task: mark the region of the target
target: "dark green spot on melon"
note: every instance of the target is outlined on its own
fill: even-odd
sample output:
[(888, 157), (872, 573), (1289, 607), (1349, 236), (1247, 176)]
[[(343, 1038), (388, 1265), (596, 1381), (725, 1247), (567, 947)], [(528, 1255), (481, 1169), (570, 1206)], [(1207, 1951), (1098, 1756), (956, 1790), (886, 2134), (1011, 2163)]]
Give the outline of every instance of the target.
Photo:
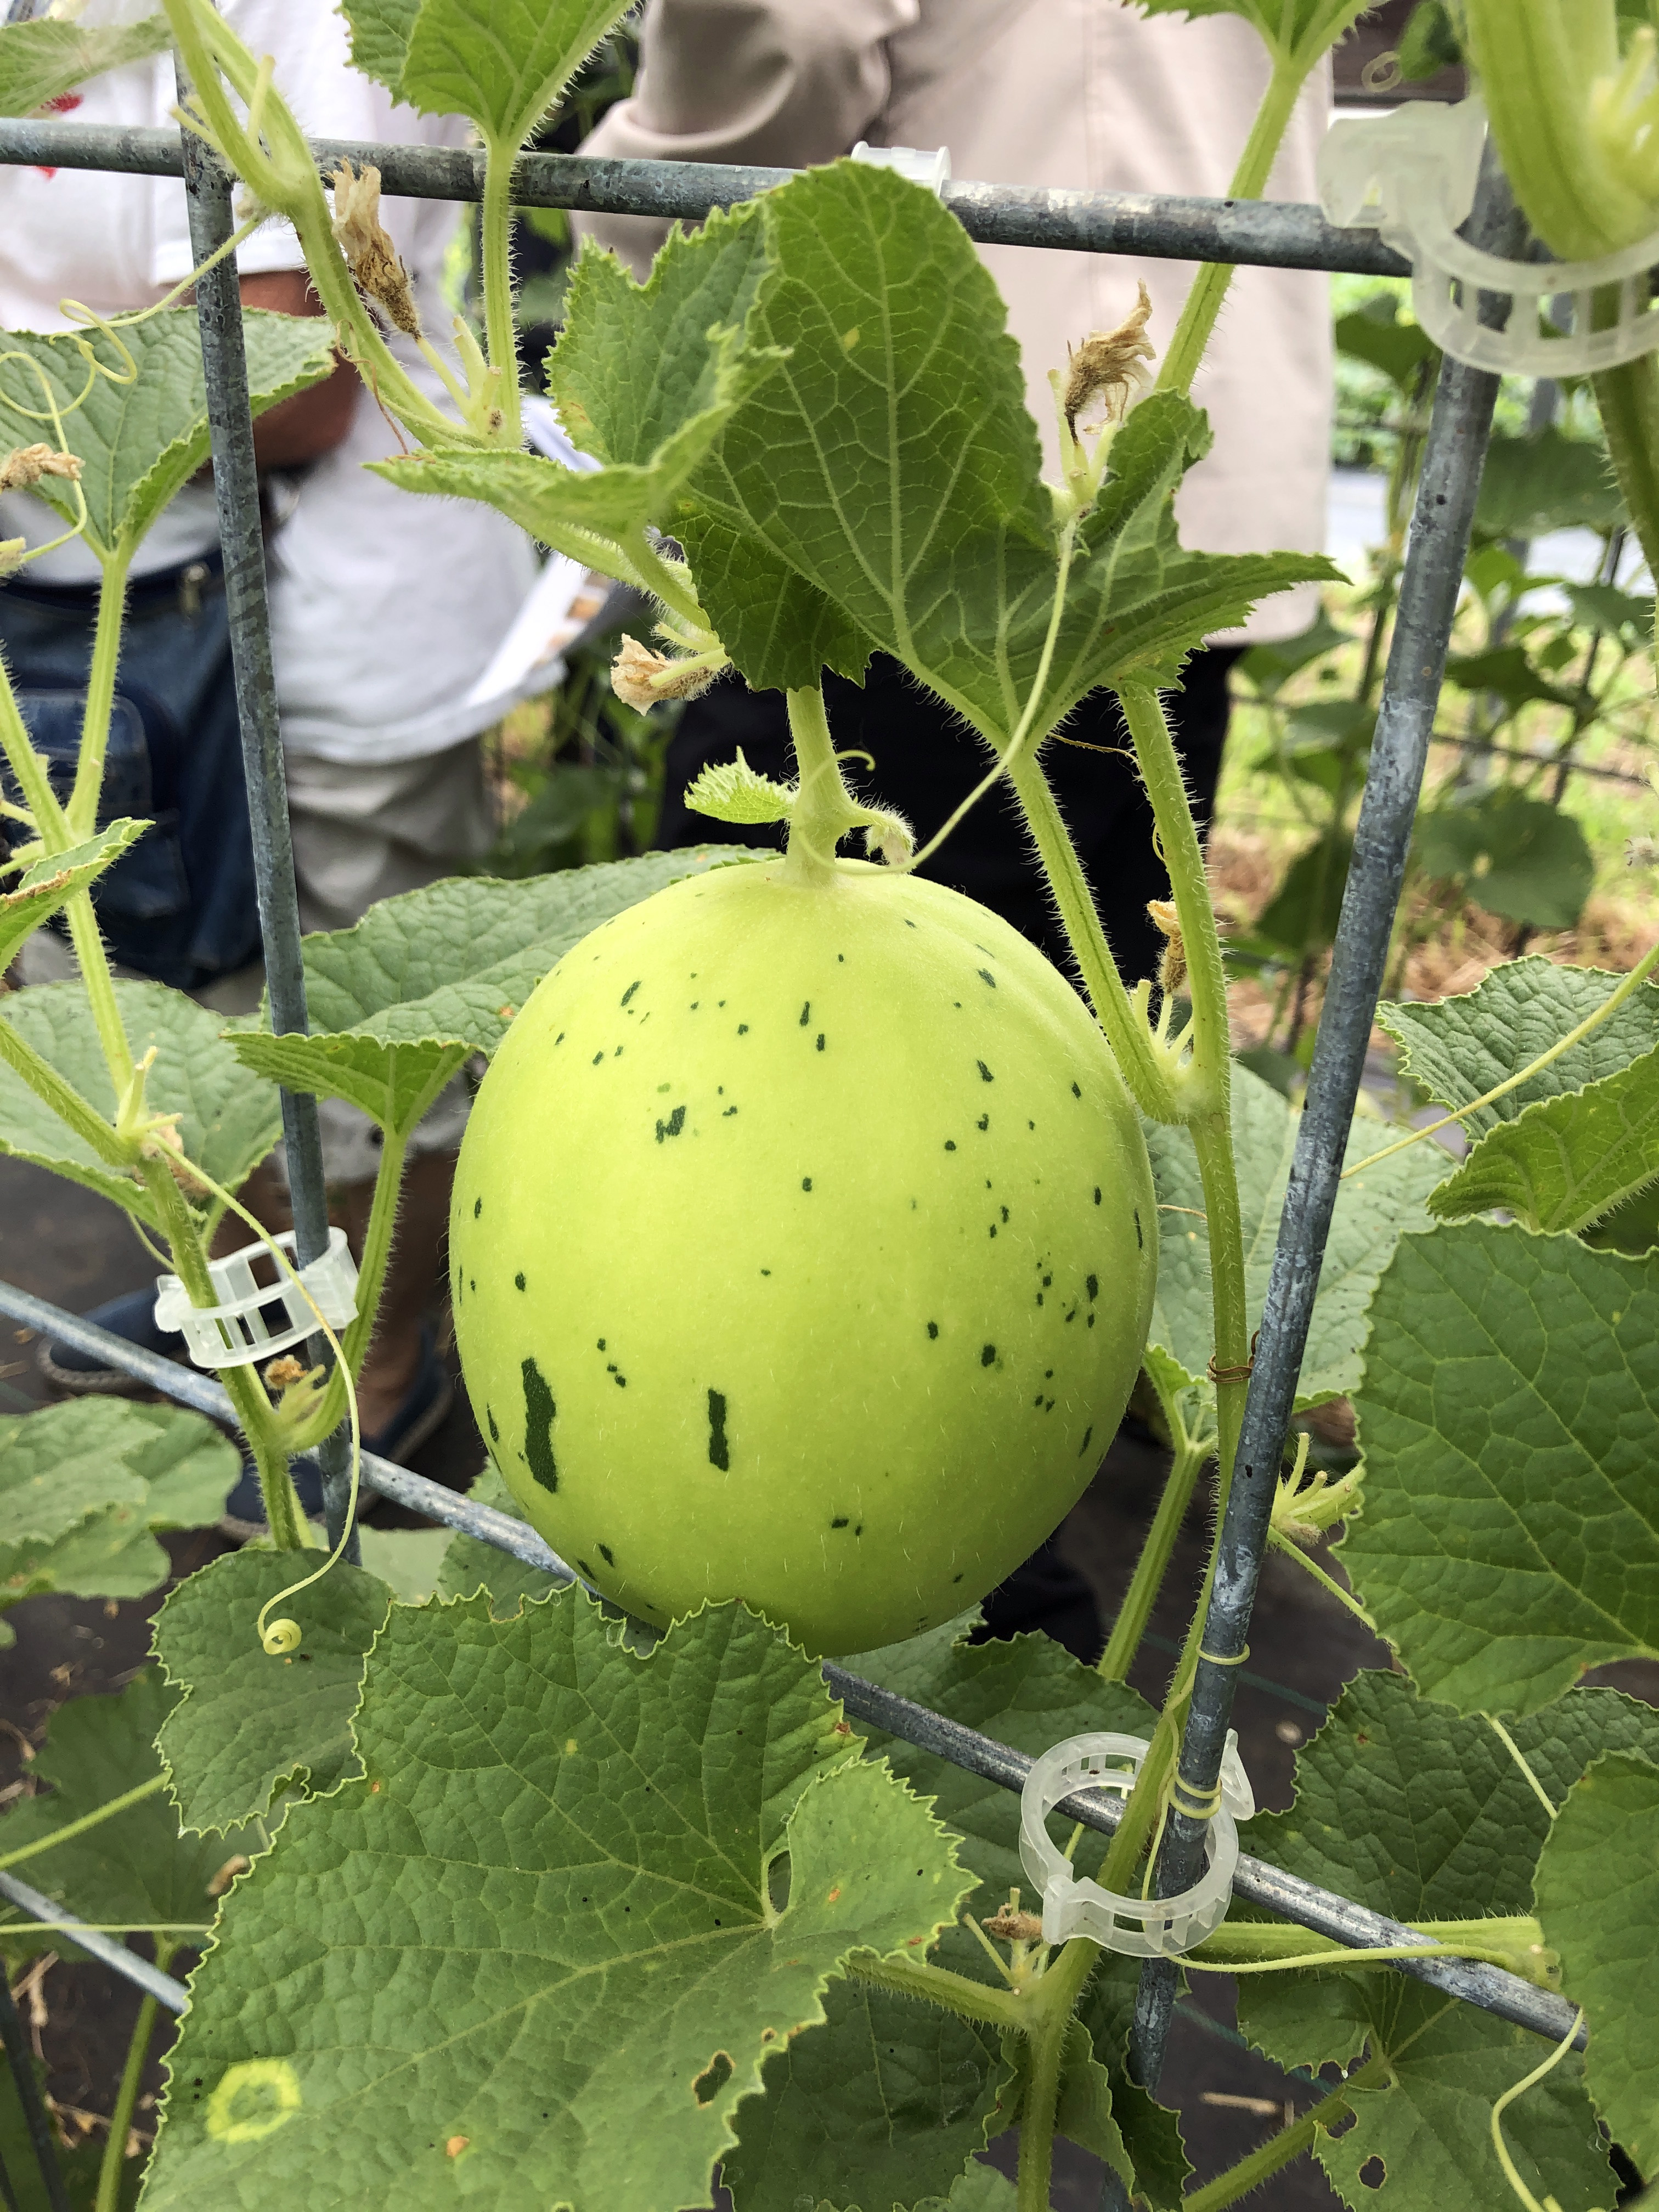
[(927, 1324), (927, 1333), (930, 1339), (937, 1339), (939, 1334), (939, 1326), (936, 1322), (929, 1321)]
[(481, 1217), (483, 1207), (482, 1196), (475, 1198), (473, 1214), (475, 1219)]
[(521, 1292), (525, 1291), (526, 1286), (526, 1279), (525, 1273), (520, 1271), (515, 1274), (514, 1280), (515, 1287)]
[(844, 1528), (850, 1525), (850, 1516), (834, 1516), (830, 1521), (830, 1525), (832, 1529), (840, 1529)]
[(976, 971), (984, 981), (993, 988), (996, 988), (994, 976), (987, 969), (981, 969)]
[[(1144, 1249), (1145, 1238), (1139, 1215), (1137, 1208), (1133, 1212), (1133, 1218), (1137, 1237), (1138, 1249)], [(1096, 1201), (1099, 1203), (1099, 1194), (1097, 1190)]]
[(673, 1109), (666, 1122), (658, 1119), (655, 1125), (656, 1139), (659, 1144), (668, 1138), (678, 1137), (684, 1130), (687, 1109), (682, 1103)]
[(988, 1131), (989, 1124), (988, 1113), (979, 1118), (976, 1126), (981, 1132)]
[(1082, 1096), (1079, 1085), (1073, 1080), (1071, 1086), (1073, 1097), (1080, 1099)]
[(707, 1393), (709, 1435), (708, 1456), (710, 1463), (721, 1471), (729, 1470), (729, 1449), (726, 1431), (726, 1401), (724, 1395), (712, 1389)]
[(957, 1148), (955, 1140), (945, 1140), (944, 1149), (947, 1152), (954, 1152)]
[(803, 1178), (801, 1188), (805, 1192), (810, 1192), (812, 1188), (812, 1179), (809, 1176)]
[(626, 1007), (640, 988), (642, 979), (635, 979), (623, 994), (619, 1003), (621, 1006)]
[(826, 1041), (824, 1033), (818, 1033), (816, 1041), (816, 1049), (821, 1053), (825, 1050)]
[(992, 1073), (982, 1060), (978, 1060), (976, 1064), (981, 1079), (985, 1083), (989, 1083), (994, 1080)]
[(990, 1367), (996, 1359), (996, 1348), (994, 1344), (988, 1343), (982, 1347), (981, 1357), (982, 1367)]
[(602, 1542), (597, 1546), (606, 1565), (614, 1568), (615, 1563), (614, 1554), (610, 1547)]
[(526, 1438), (524, 1456), (536, 1481), (550, 1492), (556, 1492), (559, 1485), (552, 1443), (552, 1428), (556, 1411), (556, 1403), (534, 1358), (527, 1357), (520, 1363), (526, 1411)]
[(486, 1408), (487, 1423), (492, 1443), (499, 1443), (500, 1437), (499, 1428), (492, 1411), (487, 1404)]
[[(1102, 1204), (1102, 1193), (1099, 1186), (1094, 1188), (1093, 1198), (1096, 1206)], [(1139, 1217), (1137, 1212), (1136, 1217), (1137, 1230), (1139, 1234)]]
[(1092, 1424), (1085, 1431), (1082, 1443), (1079, 1448), (1079, 1456), (1082, 1456), (1083, 1453), (1087, 1450), (1092, 1437)]
[(810, 1000), (804, 1004), (799, 1018), (799, 1025), (804, 1028), (808, 1025), (811, 1010), (811, 1004)]
[(1085, 1287), (1089, 1301), (1092, 1304), (1098, 1296), (1098, 1278), (1091, 1273), (1085, 1279)]

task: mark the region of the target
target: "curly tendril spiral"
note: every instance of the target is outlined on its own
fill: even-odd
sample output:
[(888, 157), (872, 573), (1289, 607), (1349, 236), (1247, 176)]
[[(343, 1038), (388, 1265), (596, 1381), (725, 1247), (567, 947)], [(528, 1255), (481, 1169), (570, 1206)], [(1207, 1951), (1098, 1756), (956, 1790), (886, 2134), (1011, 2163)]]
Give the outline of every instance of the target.
[(285, 1656), (294, 1653), (302, 1642), (302, 1632), (299, 1625), (293, 1619), (283, 1618), (272, 1622), (264, 1630), (261, 1639), (264, 1650), (270, 1656)]

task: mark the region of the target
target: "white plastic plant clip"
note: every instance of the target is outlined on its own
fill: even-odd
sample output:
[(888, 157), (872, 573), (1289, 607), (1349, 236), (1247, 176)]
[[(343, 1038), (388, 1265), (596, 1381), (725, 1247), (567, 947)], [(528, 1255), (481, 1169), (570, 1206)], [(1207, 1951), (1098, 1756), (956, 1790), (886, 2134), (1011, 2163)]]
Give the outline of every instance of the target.
[[(308, 1337), (317, 1328), (316, 1316), (296, 1283), (284, 1273), (276, 1283), (263, 1286), (255, 1283), (252, 1262), (268, 1249), (263, 1241), (245, 1247), (226, 1258), (209, 1261), (209, 1274), (220, 1303), (210, 1308), (195, 1307), (177, 1275), (160, 1275), (154, 1318), (159, 1329), (183, 1332), (193, 1363), (204, 1368), (220, 1369), (262, 1362)], [(297, 1273), (300, 1280), (331, 1328), (340, 1329), (355, 1317), (357, 1271), (343, 1228), (331, 1228), (328, 1250)], [(280, 1306), (289, 1325), (271, 1331), (264, 1317), (265, 1310)], [(270, 1239), (292, 1256), (296, 1239), (289, 1231)]]
[[(1413, 307), (1421, 326), (1453, 358), (1490, 372), (1550, 377), (1589, 374), (1626, 362), (1659, 348), (1659, 303), (1647, 300), (1649, 274), (1659, 263), (1659, 233), (1614, 253), (1583, 262), (1514, 262), (1482, 252), (1456, 234), (1473, 206), (1485, 135), (1485, 107), (1473, 96), (1455, 105), (1409, 101), (1384, 118), (1339, 123), (1326, 135), (1317, 162), (1321, 203), (1328, 221), (1340, 226), (1371, 228), (1413, 264)], [(1477, 319), (1480, 292), (1507, 297), (1511, 307), (1504, 329), (1488, 327)], [(1595, 328), (1599, 297), (1617, 306), (1606, 327)]]
[(853, 149), (850, 159), (872, 166), (890, 169), (940, 196), (951, 177), (951, 155), (946, 147), (931, 150), (899, 147), (875, 146), (860, 140)]
[(1114, 1733), (1089, 1734), (1066, 1740), (1036, 1761), (1022, 1791), (1020, 1855), (1024, 1871), (1042, 1892), (1042, 1941), (1053, 1946), (1080, 1934), (1124, 1956), (1179, 1958), (1207, 1938), (1225, 1919), (1239, 1853), (1237, 1821), (1251, 1818), (1255, 1809), (1253, 1792), (1237, 1752), (1236, 1732), (1229, 1730), (1221, 1769), (1219, 1805), (1206, 1826), (1205, 1872), (1194, 1886), (1169, 1899), (1143, 1899), (1114, 1893), (1079, 1875), (1054, 1843), (1046, 1826), (1048, 1813), (1063, 1799), (1093, 1790), (1114, 1790), (1127, 1799), (1150, 1747), (1145, 1739)]

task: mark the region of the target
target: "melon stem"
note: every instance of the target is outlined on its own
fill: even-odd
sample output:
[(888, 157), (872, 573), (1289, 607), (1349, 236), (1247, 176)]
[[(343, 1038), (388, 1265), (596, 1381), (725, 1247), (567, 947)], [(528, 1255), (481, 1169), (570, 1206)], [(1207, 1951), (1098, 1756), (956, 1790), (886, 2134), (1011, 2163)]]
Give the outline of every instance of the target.
[(787, 690), (787, 710), (799, 786), (791, 813), (784, 873), (785, 880), (798, 887), (825, 887), (835, 879), (835, 849), (840, 839), (868, 817), (846, 788), (830, 734), (820, 684)]

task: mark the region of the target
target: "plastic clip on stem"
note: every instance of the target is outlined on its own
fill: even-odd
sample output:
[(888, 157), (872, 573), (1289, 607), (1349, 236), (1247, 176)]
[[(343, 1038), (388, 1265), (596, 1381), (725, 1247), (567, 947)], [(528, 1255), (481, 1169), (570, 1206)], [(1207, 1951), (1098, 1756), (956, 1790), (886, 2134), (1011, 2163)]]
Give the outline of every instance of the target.
[[(1199, 1875), (1208, 1825), (1181, 1807), (1207, 1804), (1218, 1787), (1239, 1661), (1244, 1650), (1319, 1274), (1391, 936), (1463, 570), (1499, 378), (1447, 356), (1437, 387), (1370, 763), (1264, 1308), (1179, 1764), (1180, 1790), (1170, 1814), (1153, 1887), (1161, 1897), (1186, 1890)], [(1174, 1964), (1157, 1958), (1142, 1969), (1131, 2047), (1131, 2069), (1143, 2087), (1157, 2088), (1176, 1983)], [(1488, 155), (1469, 224), (1478, 246), (1516, 252), (1524, 234), (1503, 176)], [(1507, 299), (1481, 311), (1501, 316)]]
[[(261, 514), (238, 271), (230, 256), (203, 274), (197, 297), (231, 646), (271, 1026), (278, 1035), (308, 1031), (295, 879), (273, 668)], [(281, 1102), (297, 1261), (302, 1268), (325, 1257), (330, 1243), (318, 1109), (314, 1096), (283, 1090)], [(192, 252), (199, 266), (233, 234), (232, 176), (193, 133), (180, 131)], [(349, 1492), (349, 1443), (343, 1428), (319, 1448), (330, 1546), (339, 1540)], [(316, 1336), (307, 1346), (311, 1364), (327, 1364), (331, 1357), (325, 1340)], [(355, 1565), (361, 1558), (355, 1530), (343, 1556)], [(190, 90), (181, 71), (179, 99)]]

